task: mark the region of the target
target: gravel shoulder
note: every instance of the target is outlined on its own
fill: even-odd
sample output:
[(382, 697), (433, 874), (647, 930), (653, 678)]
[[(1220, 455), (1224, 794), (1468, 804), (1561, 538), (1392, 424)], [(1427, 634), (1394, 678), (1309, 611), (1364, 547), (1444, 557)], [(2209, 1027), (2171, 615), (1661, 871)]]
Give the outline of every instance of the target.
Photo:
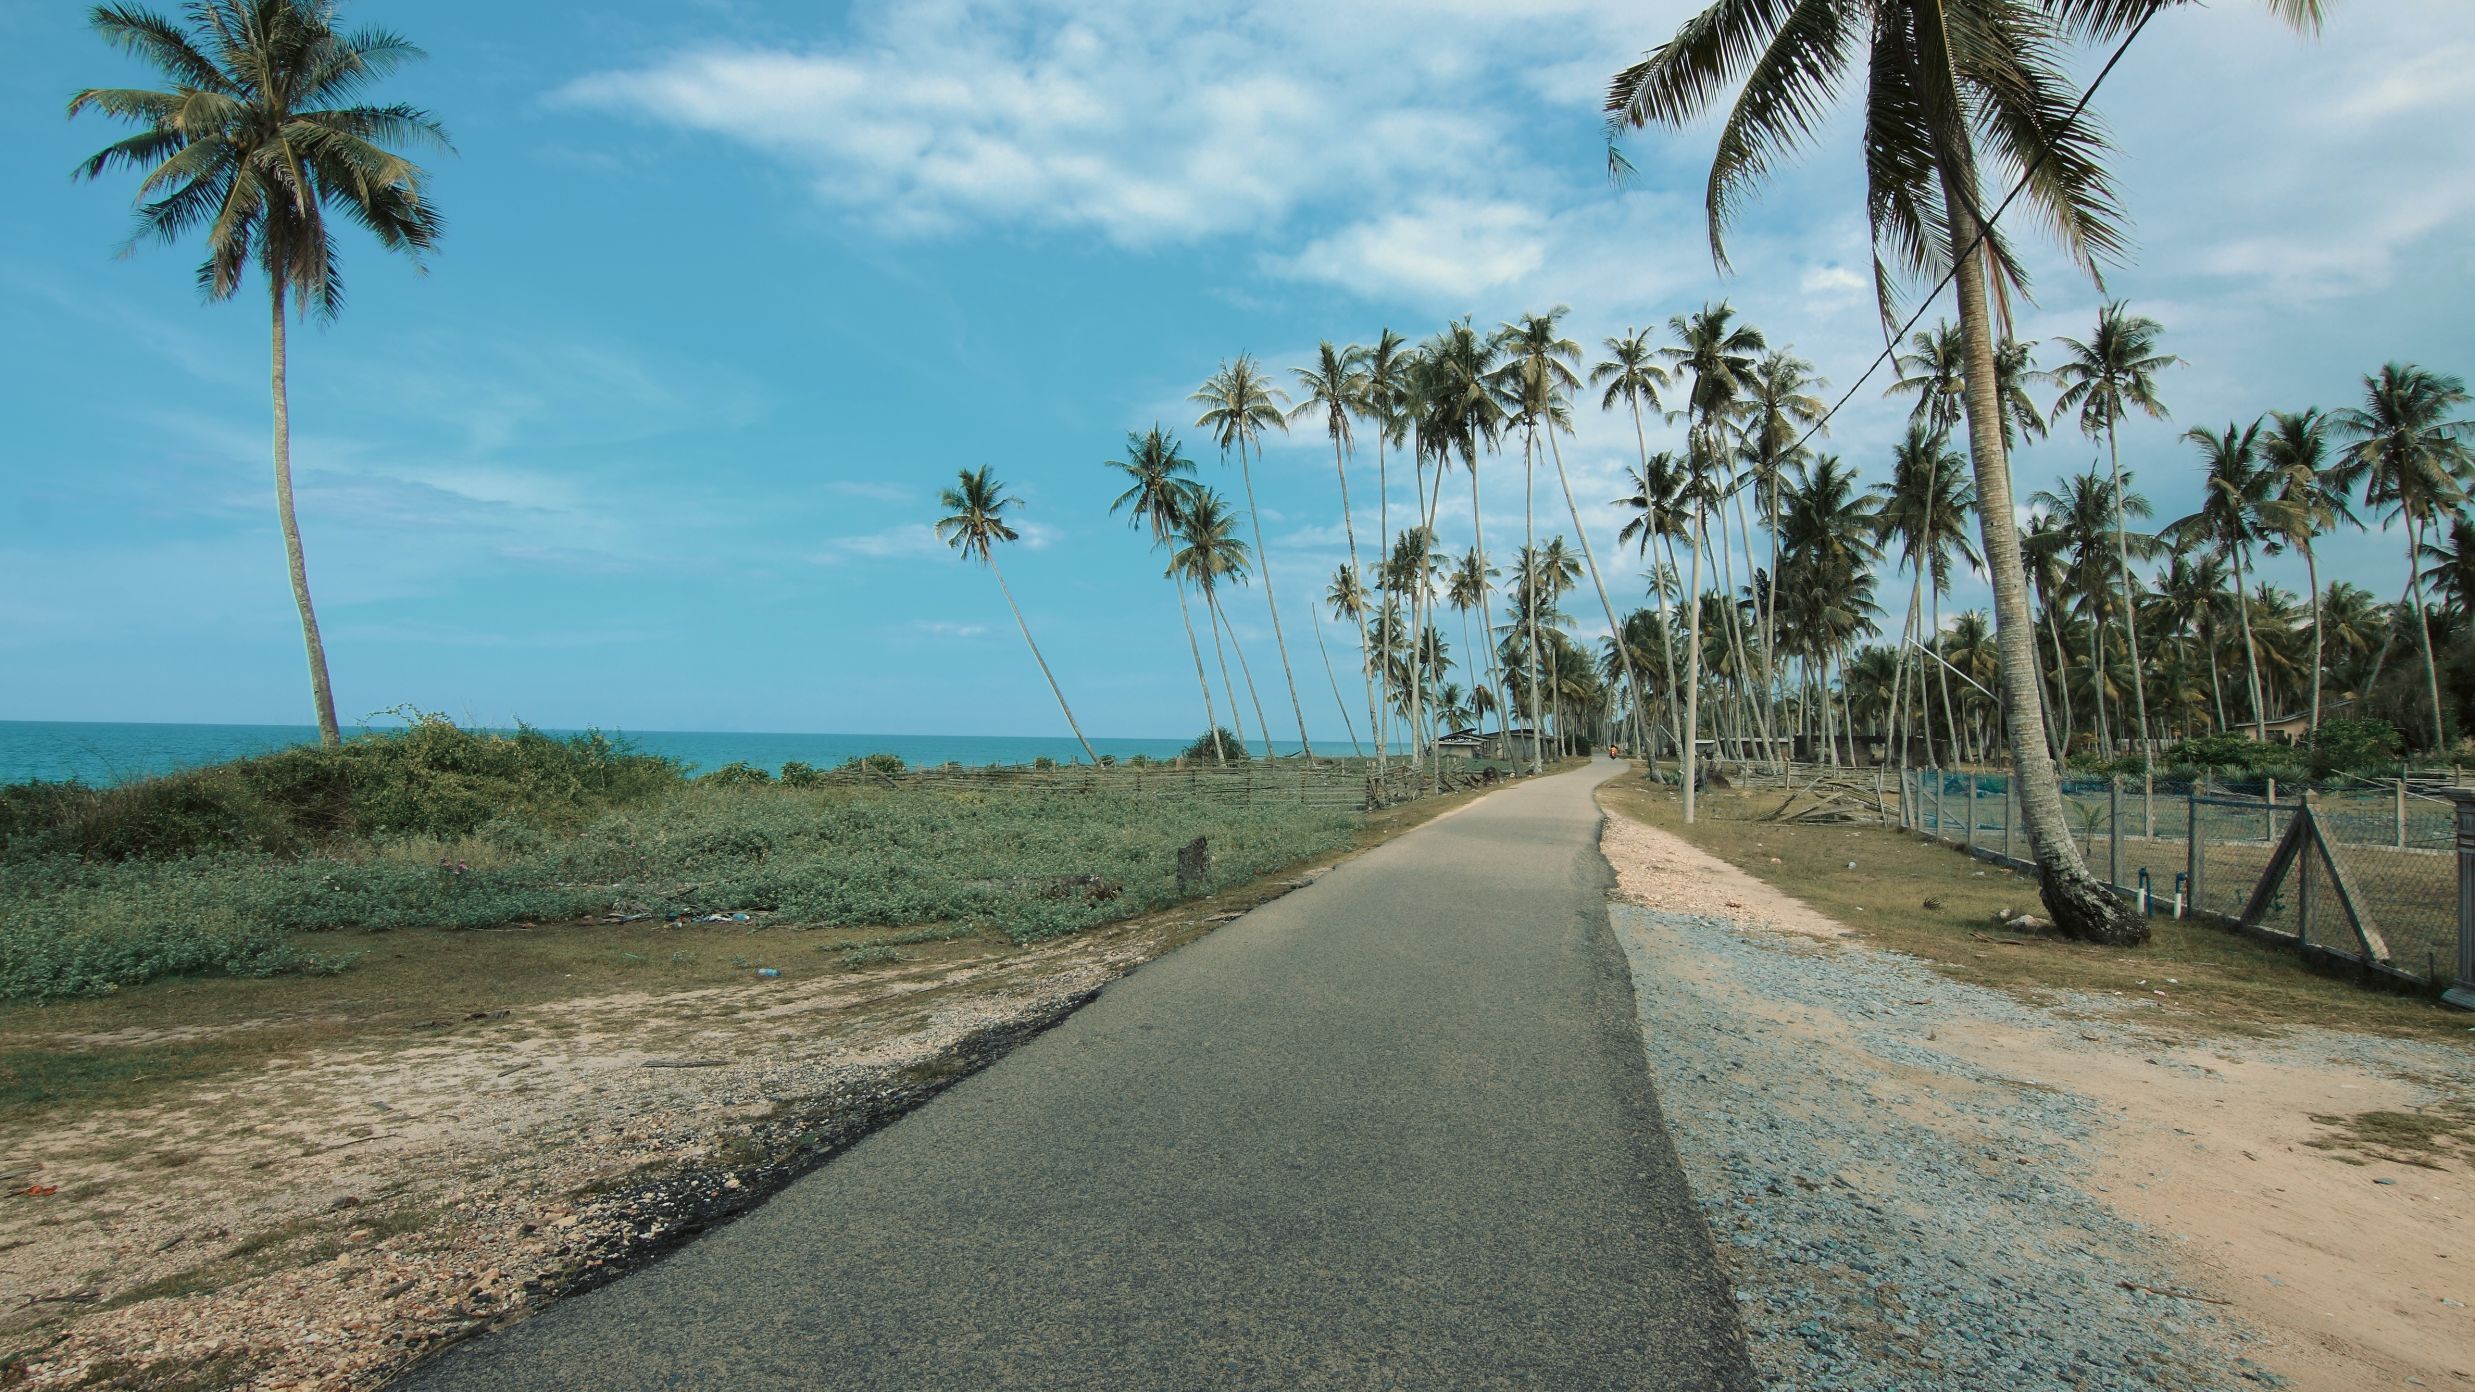
[(1634, 971), (1645, 1041), (1677, 1150), (1711, 1228), (1766, 1386), (1839, 1389), (2292, 1388), (2320, 1392), (2403, 1386), (2475, 1387), (2475, 1183), (2465, 1159), (2352, 1144), (2337, 1124), (2368, 1114), (2414, 1114), (2464, 1094), (2465, 1051), (2390, 1038), (2303, 1029), (2268, 1038), (2209, 1036), (2130, 997), (2043, 993), (2036, 999), (1952, 980), (1924, 959), (1874, 948), (1815, 910), (1661, 830), (1615, 815), (1601, 841), (1619, 882), (1614, 926)]

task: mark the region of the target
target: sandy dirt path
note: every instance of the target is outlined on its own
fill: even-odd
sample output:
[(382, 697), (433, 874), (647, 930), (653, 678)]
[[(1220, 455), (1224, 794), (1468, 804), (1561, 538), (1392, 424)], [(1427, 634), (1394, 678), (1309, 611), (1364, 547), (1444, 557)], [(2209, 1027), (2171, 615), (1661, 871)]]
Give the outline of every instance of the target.
[[(2162, 1029), (2121, 998), (2059, 995), (2036, 1003), (1942, 978), (1919, 959), (1866, 946), (1842, 925), (1664, 831), (1612, 815), (1602, 840), (1625, 902), (1653, 912), (1640, 921), (1636, 972), (1655, 971), (1678, 1012), (1695, 1011), (1709, 1037), (1680, 1048), (1699, 1062), (1660, 1083), (1690, 1171), (1693, 1093), (1773, 1047), (1826, 1062), (1732, 1098), (1732, 1104), (1813, 1118), (1814, 1147), (1838, 1151), (1898, 1131), (1899, 1164), (1981, 1159), (1990, 1133), (2040, 1134), (2050, 1149), (2018, 1162), (2128, 1225), (2119, 1262), (2161, 1261), (2165, 1273), (2139, 1282), (2191, 1298), (2125, 1290), (2148, 1326), (2185, 1312), (2178, 1344), (2216, 1343), (2225, 1360), (2214, 1374), (2314, 1392), (2475, 1384), (2475, 1180), (2466, 1160), (2348, 1145), (2328, 1121), (2436, 1107), (2467, 1095), (2465, 1052), (2375, 1036), (2302, 1029), (2273, 1038), (2197, 1035), (2188, 1015)], [(2028, 1321), (2048, 1339), (2089, 1311), (2050, 1309)], [(1884, 1386), (1945, 1386), (1913, 1370)], [(1829, 981), (1863, 975), (1863, 989), (1831, 992)], [(1771, 1261), (1758, 1247), (1731, 1252), (1736, 1261)], [(1725, 1251), (1732, 1224), (1713, 1214)]]

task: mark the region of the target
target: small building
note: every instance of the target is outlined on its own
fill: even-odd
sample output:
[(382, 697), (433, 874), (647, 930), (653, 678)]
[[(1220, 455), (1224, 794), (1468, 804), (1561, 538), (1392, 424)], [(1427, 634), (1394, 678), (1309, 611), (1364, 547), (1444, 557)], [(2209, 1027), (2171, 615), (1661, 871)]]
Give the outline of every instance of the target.
[[(2291, 746), (2309, 741), (2311, 728), (2311, 711), (2307, 709), (2281, 718), (2270, 720), (2258, 728), (2247, 722), (2235, 726), (2241, 733), (2257, 738), (2264, 728), (2268, 741)], [(2322, 700), (2321, 721), (2350, 717), (2356, 700), (2352, 695)]]
[(1480, 758), (1525, 761), (1530, 760), (1539, 740), (1538, 732), (1525, 726), (1489, 733), (1470, 726), (1438, 737), (1432, 745), (1436, 753), (1475, 759)]

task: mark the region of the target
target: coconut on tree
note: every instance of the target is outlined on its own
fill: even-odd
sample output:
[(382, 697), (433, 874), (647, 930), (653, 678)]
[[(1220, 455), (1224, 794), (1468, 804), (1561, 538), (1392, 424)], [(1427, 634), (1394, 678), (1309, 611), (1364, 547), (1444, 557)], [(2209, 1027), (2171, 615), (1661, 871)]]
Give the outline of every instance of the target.
[(197, 282), (209, 300), (232, 299), (254, 266), (263, 280), (270, 317), (273, 468), (278, 520), (309, 670), (315, 720), (324, 745), (341, 740), (325, 649), (311, 594), (292, 481), (287, 325), (293, 315), (333, 320), (345, 302), (336, 222), (355, 224), (420, 268), (441, 237), (442, 217), (426, 195), (427, 173), (396, 147), (450, 148), (444, 129), (424, 109), (404, 104), (370, 105), (357, 100), (403, 65), (425, 55), (401, 35), (383, 28), (339, 29), (331, 0), (192, 0), (183, 23), (133, 5), (96, 5), (88, 22), (106, 42), (156, 67), (169, 85), (162, 88), (88, 88), (71, 98), (69, 116), (91, 110), (139, 128), (81, 163), (76, 173), (92, 180), (118, 168), (139, 173), (136, 225), (128, 246), (150, 240), (173, 243), (200, 231), (207, 251)]

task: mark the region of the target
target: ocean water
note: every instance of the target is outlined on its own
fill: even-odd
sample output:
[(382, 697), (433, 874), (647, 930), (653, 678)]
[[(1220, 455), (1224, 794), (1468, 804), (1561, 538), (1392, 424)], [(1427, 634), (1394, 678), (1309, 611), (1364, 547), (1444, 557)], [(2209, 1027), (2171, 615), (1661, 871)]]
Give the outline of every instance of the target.
[[(0, 721), (0, 784), (74, 779), (93, 785), (106, 785), (317, 741), (311, 726)], [(1083, 758), (1073, 737), (763, 733), (611, 730), (642, 751), (679, 759), (693, 771), (709, 770), (737, 760), (774, 771), (791, 759), (827, 769), (855, 756), (881, 752), (897, 754), (910, 764), (1027, 764), (1044, 755), (1064, 764)], [(1177, 739), (1094, 738), (1094, 751), (1122, 759), (1139, 754), (1165, 759), (1178, 753), (1189, 741)], [(1296, 743), (1273, 741), (1276, 752), (1296, 753)]]

